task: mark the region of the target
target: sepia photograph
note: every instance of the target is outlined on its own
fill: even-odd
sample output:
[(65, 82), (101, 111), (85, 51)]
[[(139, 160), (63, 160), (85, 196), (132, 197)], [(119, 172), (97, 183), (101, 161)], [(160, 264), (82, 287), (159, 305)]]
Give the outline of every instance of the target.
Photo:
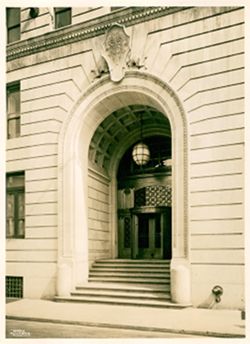
[[(136, 2), (53, 2), (6, 1), (1, 6), (2, 32), (1, 36), (3, 105), (2, 109), (3, 173), (3, 226), (2, 230), (3, 252), (3, 340), (20, 339), (23, 344), (38, 339), (50, 339), (113, 340), (189, 340), (211, 339), (217, 342), (225, 338), (242, 343), (247, 340), (246, 321), (246, 298), (245, 169), (245, 62), (246, 8), (243, 2), (218, 1), (209, 3), (177, 1), (156, 3)], [(40, 7), (27, 7), (34, 4)]]

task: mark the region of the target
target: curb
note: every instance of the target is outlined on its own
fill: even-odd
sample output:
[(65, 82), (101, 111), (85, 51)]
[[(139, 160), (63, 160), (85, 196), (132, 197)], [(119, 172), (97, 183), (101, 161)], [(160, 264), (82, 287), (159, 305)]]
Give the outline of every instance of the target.
[(150, 327), (138, 326), (119, 324), (102, 323), (98, 323), (79, 321), (75, 321), (55, 319), (35, 318), (29, 317), (15, 316), (7, 315), (5, 319), (14, 320), (29, 321), (38, 322), (58, 324), (73, 325), (82, 326), (110, 328), (119, 329), (144, 331), (155, 332), (182, 334), (213, 337), (226, 338), (245, 338), (245, 335), (228, 333), (223, 333), (211, 331), (191, 330), (178, 329), (174, 329)]

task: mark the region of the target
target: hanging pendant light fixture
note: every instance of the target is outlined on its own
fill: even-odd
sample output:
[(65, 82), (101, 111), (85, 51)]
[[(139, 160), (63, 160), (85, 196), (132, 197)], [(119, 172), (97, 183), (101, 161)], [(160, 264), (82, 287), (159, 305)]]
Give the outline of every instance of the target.
[(144, 143), (143, 142), (143, 129), (142, 116), (142, 112), (140, 115), (140, 121), (141, 137), (141, 141), (134, 146), (132, 152), (132, 157), (136, 164), (140, 166), (146, 165), (150, 159), (150, 152), (148, 146)]

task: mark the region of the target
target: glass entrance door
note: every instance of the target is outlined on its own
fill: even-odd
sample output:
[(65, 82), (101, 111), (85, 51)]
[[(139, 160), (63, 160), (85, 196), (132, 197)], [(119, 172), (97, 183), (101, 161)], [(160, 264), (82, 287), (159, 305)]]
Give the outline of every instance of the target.
[(137, 258), (142, 259), (158, 258), (162, 258), (162, 251), (163, 243), (162, 241), (163, 237), (163, 233), (161, 223), (161, 213), (156, 213), (154, 214), (138, 214), (138, 228), (137, 233), (138, 237), (138, 241)]
[(165, 207), (163, 211), (155, 208), (149, 212), (135, 212), (131, 214), (129, 211), (120, 214), (119, 221), (119, 258), (146, 259), (171, 259), (171, 207)]

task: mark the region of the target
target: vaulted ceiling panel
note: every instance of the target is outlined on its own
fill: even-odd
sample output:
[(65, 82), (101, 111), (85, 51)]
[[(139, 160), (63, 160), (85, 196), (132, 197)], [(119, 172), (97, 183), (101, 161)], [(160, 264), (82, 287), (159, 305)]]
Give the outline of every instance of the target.
[(89, 159), (93, 165), (95, 165), (99, 168), (103, 169), (107, 172), (110, 160), (118, 146), (122, 145), (126, 137), (135, 135), (132, 144), (133, 144), (140, 139), (141, 125), (142, 124), (144, 136), (148, 136), (157, 135), (158, 130), (162, 135), (171, 136), (169, 121), (166, 116), (159, 112), (155, 109), (148, 106), (140, 105), (131, 105), (119, 109), (110, 114), (99, 126), (96, 130), (90, 145), (89, 155)]

